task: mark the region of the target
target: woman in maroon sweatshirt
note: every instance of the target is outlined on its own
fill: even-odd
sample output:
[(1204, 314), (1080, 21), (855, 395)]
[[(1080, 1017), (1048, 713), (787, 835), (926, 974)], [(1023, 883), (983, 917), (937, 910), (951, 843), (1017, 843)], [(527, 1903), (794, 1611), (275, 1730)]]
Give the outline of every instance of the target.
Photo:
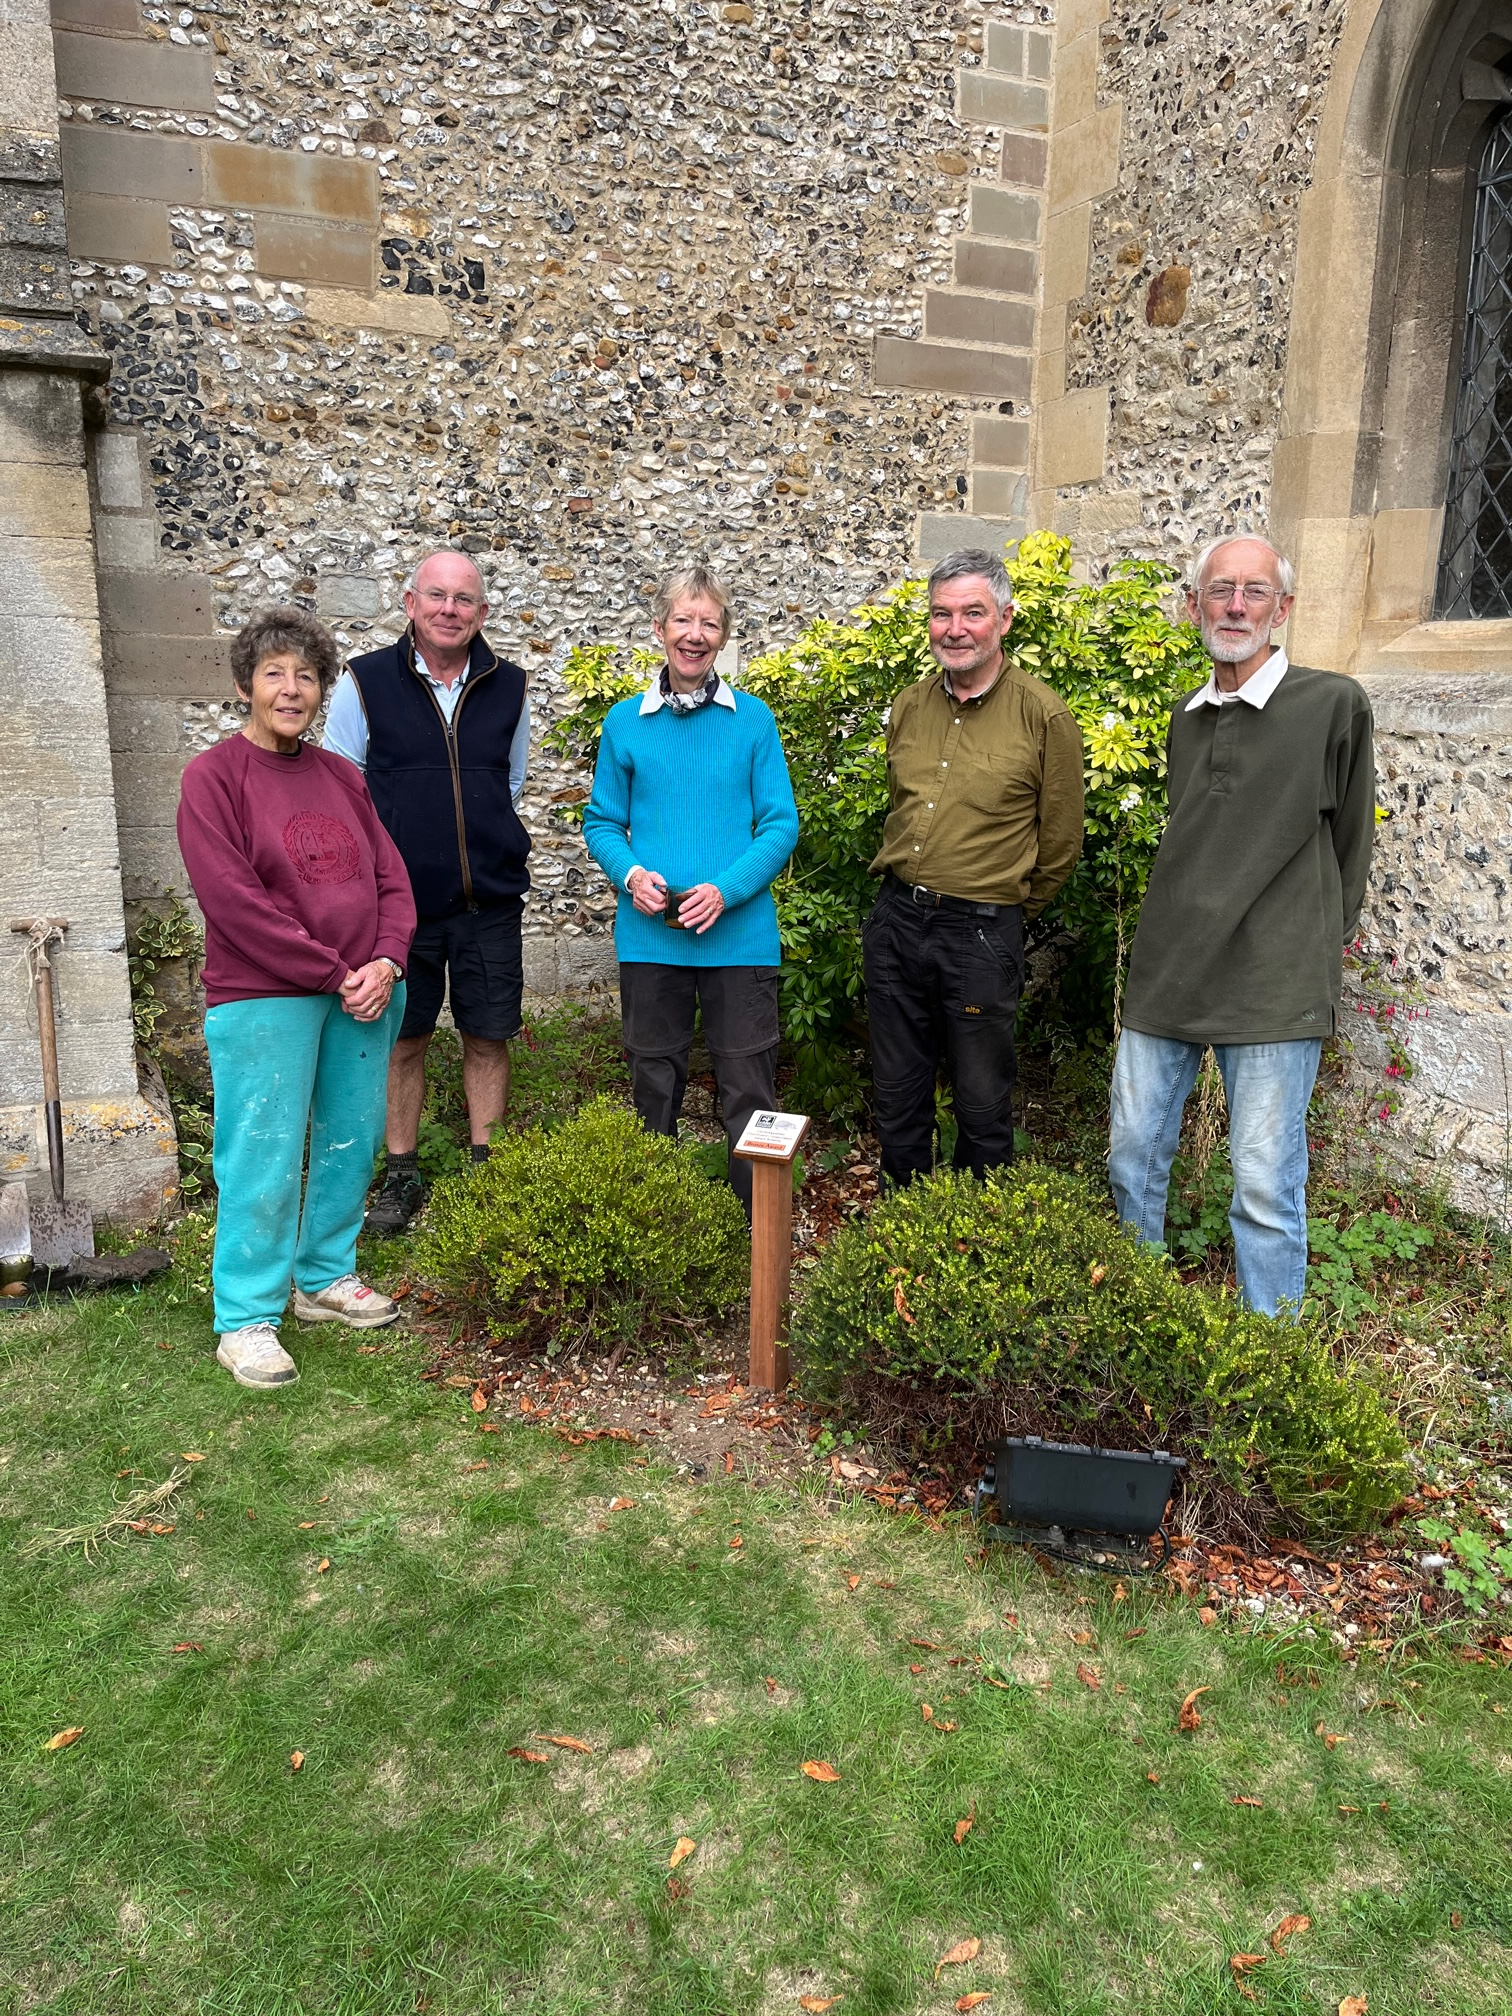
[[(179, 846), (206, 925), (206, 1032), (215, 1096), (214, 1174), (220, 1195), (213, 1273), (217, 1359), (244, 1386), (272, 1389), (299, 1377), (277, 1334), (293, 1280), (295, 1317), (367, 1328), (396, 1321), (397, 1305), (362, 1282), (355, 1271), (357, 1233), (382, 1131), (389, 1054), (403, 1013), (403, 974), (416, 917), (407, 874), (354, 766), (303, 741), (339, 668), (331, 633), (302, 610), (284, 607), (257, 612), (232, 642), (231, 671), (250, 716), (243, 730), (193, 759), (184, 772), (178, 820)], [(301, 1212), (300, 1187), (308, 1141), (308, 1175)]]

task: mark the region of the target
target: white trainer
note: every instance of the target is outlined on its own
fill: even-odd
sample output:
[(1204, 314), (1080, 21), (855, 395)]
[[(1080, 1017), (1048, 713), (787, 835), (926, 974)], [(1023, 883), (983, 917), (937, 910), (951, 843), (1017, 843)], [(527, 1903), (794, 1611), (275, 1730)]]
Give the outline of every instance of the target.
[(400, 1315), (398, 1304), (364, 1283), (356, 1274), (350, 1274), (311, 1294), (295, 1288), (294, 1311), (297, 1318), (306, 1323), (337, 1321), (358, 1329), (381, 1327), (394, 1323)]
[(272, 1389), (298, 1380), (299, 1372), (293, 1360), (280, 1344), (277, 1328), (270, 1323), (260, 1322), (220, 1336), (216, 1356), (218, 1363), (231, 1373), (236, 1382), (246, 1387), (261, 1390)]

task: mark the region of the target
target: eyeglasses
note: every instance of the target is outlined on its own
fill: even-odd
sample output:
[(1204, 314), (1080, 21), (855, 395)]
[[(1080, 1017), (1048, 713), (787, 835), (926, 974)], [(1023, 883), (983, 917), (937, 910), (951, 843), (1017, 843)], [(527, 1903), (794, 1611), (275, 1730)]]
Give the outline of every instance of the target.
[(430, 608), (438, 610), (450, 604), (460, 613), (468, 616), (479, 608), (479, 598), (469, 594), (452, 594), (436, 589), (416, 590), (418, 598)]
[(1253, 608), (1261, 608), (1281, 594), (1280, 589), (1273, 584), (1254, 582), (1240, 584), (1230, 580), (1219, 580), (1204, 585), (1199, 592), (1201, 599), (1210, 603), (1226, 605), (1231, 601), (1236, 591), (1241, 592), (1246, 606)]

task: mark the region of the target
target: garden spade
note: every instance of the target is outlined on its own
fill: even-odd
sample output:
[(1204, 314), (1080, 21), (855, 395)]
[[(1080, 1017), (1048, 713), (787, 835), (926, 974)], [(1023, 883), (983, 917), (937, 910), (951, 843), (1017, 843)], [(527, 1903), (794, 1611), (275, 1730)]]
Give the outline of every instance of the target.
[(79, 1256), (94, 1256), (94, 1226), (88, 1204), (66, 1199), (63, 1136), (49, 946), (59, 944), (67, 927), (67, 919), (41, 918), (12, 922), (11, 931), (28, 935), (27, 955), (36, 995), (52, 1197), (30, 1204), (31, 1259), (39, 1269), (65, 1269)]

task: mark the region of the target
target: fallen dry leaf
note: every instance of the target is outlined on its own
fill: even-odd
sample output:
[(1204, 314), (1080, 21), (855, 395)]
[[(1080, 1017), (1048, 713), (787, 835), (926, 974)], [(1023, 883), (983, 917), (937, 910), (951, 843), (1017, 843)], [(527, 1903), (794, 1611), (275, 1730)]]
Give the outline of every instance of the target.
[(181, 1641), (176, 1643), (170, 1648), (172, 1653), (179, 1654), (203, 1650), (202, 1644), (196, 1641)]
[(922, 1719), (926, 1722), (932, 1721), (934, 1717), (934, 1711), (932, 1705), (924, 1701), (921, 1705), (921, 1713)]
[(489, 1469), (488, 1459), (481, 1459), (465, 1466), (466, 1473), (472, 1473)]
[(317, 1523), (313, 1520), (309, 1521), (299, 1522), (298, 1530), (306, 1531), (314, 1528)]
[(551, 1761), (550, 1757), (545, 1753), (518, 1746), (514, 1746), (508, 1749), (507, 1754), (512, 1757), (538, 1764), (546, 1764)]
[(970, 2012), (993, 1999), (989, 1991), (974, 1991), (959, 1997), (954, 2005), (958, 2012)]
[(1161, 1782), (1159, 1774), (1152, 1770), (1146, 1773), (1147, 1780), (1149, 1783), (1157, 1785)]
[(842, 1995), (825, 1996), (805, 1994), (799, 1998), (799, 2008), (813, 2016), (823, 2016), (823, 2013), (833, 2008), (844, 1999)]
[(472, 1392), (470, 1404), (473, 1412), (480, 1413), (486, 1411), (488, 1404), (488, 1399), (482, 1388), (477, 1388)]
[(1463, 1914), (1457, 1910), (1450, 1913), (1450, 1928), (1457, 1931), (1463, 1928)]
[(1211, 1628), (1215, 1626), (1217, 1619), (1217, 1611), (1210, 1606), (1203, 1606), (1199, 1611), (1199, 1621), (1204, 1628)]
[(967, 1815), (956, 1822), (953, 1831), (953, 1837), (956, 1845), (962, 1844), (967, 1835), (971, 1831), (974, 1824), (975, 1808), (973, 1804)]
[(1242, 1979), (1244, 1975), (1264, 1965), (1267, 1957), (1263, 1954), (1245, 1953), (1237, 1953), (1230, 1956), (1229, 1964), (1236, 1980)]
[(610, 1512), (614, 1513), (634, 1508), (636, 1501), (627, 1497), (620, 1496), (613, 1499), (608, 1508)]
[(769, 1696), (775, 1695), (779, 1683), (775, 1676), (764, 1676), (765, 1684)]
[(934, 1978), (937, 1981), (941, 1972), (945, 1966), (967, 1964), (977, 1956), (980, 1950), (981, 1942), (977, 1937), (970, 1936), (960, 1941), (942, 1956), (935, 1969)]
[(862, 1577), (858, 1574), (849, 1574), (846, 1578), (848, 1588), (853, 1591), (858, 1587)]
[(1229, 1802), (1233, 1805), (1258, 1809), (1263, 1808), (1263, 1802), (1257, 1797), (1250, 1795), (1234, 1795)]
[(938, 1645), (933, 1641), (928, 1641), (921, 1638), (910, 1638), (907, 1642), (913, 1647), (930, 1651), (939, 1650)]
[(696, 1850), (697, 1843), (690, 1837), (680, 1836), (670, 1854), (668, 1868), (674, 1869)]
[(323, 1557), (317, 1565), (317, 1573), (322, 1574), (329, 1572), (331, 1565), (330, 1561), (328, 1557)]
[(1331, 1750), (1341, 1742), (1350, 1740), (1349, 1735), (1328, 1731), (1324, 1722), (1320, 1721), (1315, 1728), (1315, 1734), (1321, 1736), (1325, 1742), (1326, 1747)]
[(1364, 1994), (1357, 1996), (1347, 1996), (1338, 2003), (1337, 2016), (1367, 2016), (1368, 2006), (1368, 1997)]
[(1341, 1804), (1337, 1807), (1337, 1811), (1341, 1814), (1358, 1814), (1361, 1810), (1358, 1806)]
[(296, 1749), (290, 1753), (289, 1761), (291, 1769), (294, 1773), (298, 1773), (302, 1768), (305, 1760), (303, 1752)]
[(1091, 1691), (1100, 1691), (1101, 1685), (1101, 1678), (1098, 1670), (1083, 1662), (1078, 1662), (1076, 1670), (1076, 1678)]
[(1210, 1686), (1200, 1686), (1190, 1691), (1184, 1699), (1178, 1713), (1177, 1724), (1178, 1730), (1185, 1732), (1193, 1732), (1201, 1726), (1201, 1716), (1195, 1705), (1199, 1697), (1212, 1690)]
[(591, 1745), (582, 1739), (569, 1735), (543, 1735), (539, 1739), (563, 1749), (582, 1754), (592, 1754)]
[(66, 1728), (53, 1735), (43, 1746), (45, 1751), (56, 1751), (69, 1747), (85, 1734), (83, 1726)]
[(1290, 1914), (1283, 1918), (1269, 1935), (1267, 1942), (1278, 1957), (1285, 1957), (1285, 1942), (1294, 1936), (1310, 1929), (1312, 1920), (1305, 1914)]
[(816, 1782), (827, 1783), (840, 1782), (841, 1775), (835, 1767), (826, 1761), (820, 1760), (805, 1760), (800, 1767), (803, 1774)]
[(729, 1475), (733, 1473), (735, 1459), (733, 1450), (727, 1449), (724, 1454), (723, 1461), (724, 1474)]
[(687, 1897), (690, 1893), (690, 1885), (683, 1879), (674, 1875), (667, 1878), (666, 1889), (667, 1893), (673, 1901), (678, 1901)]
[(1079, 1647), (1084, 1647), (1095, 1643), (1095, 1633), (1086, 1630), (1069, 1633), (1071, 1642)]
[(1131, 1641), (1146, 1635), (1147, 1627), (1138, 1627), (1124, 1631), (1124, 1637), (1126, 1641)]
[(182, 1456), (182, 1460), (192, 1463), (197, 1463), (206, 1460), (205, 1454), (198, 1452), (181, 1452)]

